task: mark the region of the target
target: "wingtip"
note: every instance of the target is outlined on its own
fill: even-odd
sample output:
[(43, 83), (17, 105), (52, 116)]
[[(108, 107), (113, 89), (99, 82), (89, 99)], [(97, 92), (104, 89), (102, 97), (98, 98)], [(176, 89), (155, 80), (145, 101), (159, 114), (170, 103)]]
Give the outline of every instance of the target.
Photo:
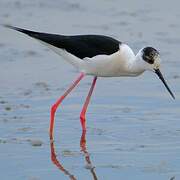
[(20, 31), (21, 33), (22, 29), (15, 26), (13, 26), (9, 24), (2, 24), (0, 25), (6, 28), (12, 29), (18, 31)]
[(19, 32), (23, 33), (32, 37), (35, 37), (33, 36), (36, 32), (25, 29), (10, 25), (11, 24), (1, 24), (3, 27), (11, 29)]
[(0, 24), (2, 26), (6, 28), (11, 28), (11, 29), (15, 27), (9, 24)]

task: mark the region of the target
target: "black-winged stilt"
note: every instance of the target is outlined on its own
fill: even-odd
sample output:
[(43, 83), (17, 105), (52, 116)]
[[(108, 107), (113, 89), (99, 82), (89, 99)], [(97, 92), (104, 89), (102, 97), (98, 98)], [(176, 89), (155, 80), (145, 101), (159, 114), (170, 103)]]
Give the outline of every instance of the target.
[(163, 77), (160, 71), (160, 57), (159, 53), (155, 48), (151, 47), (147, 47), (140, 49), (136, 56), (128, 45), (108, 36), (98, 35), (84, 35), (68, 36), (52, 34), (37, 32), (24, 29), (16, 27), (9, 25), (4, 26), (23, 33), (28, 35), (31, 37), (36, 39), (60, 55), (68, 62), (74, 66), (80, 73), (78, 77), (67, 90), (56, 102), (51, 108), (50, 133), (50, 137), (53, 137), (54, 122), (54, 118), (57, 108), (63, 100), (75, 87), (85, 75), (92, 75), (94, 78), (92, 84), (80, 115), (81, 124), (83, 130), (86, 130), (85, 116), (90, 99), (91, 96), (96, 83), (97, 77), (111, 77), (130, 76), (132, 77), (141, 75), (144, 71), (148, 70), (156, 73), (167, 89), (174, 100), (175, 97), (168, 86)]

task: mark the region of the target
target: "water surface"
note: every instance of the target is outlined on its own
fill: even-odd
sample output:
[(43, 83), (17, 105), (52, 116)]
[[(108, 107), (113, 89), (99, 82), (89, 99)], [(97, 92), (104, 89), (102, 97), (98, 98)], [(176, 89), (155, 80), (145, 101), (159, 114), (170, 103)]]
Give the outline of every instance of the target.
[(180, 180), (180, 127), (179, 123), (180, 115), (180, 75), (179, 71), (180, 23), (179, 1), (167, 2), (161, 1), (126, 1), (114, 0), (108, 1), (104, 0), (96, 1), (64, 0), (51, 2), (46, 0), (29, 1), (25, 0), (0, 0), (0, 22), (40, 31), (63, 34), (100, 34), (109, 35), (129, 44), (136, 53), (143, 46), (151, 45), (155, 47), (161, 52), (162, 60), (162, 70), (171, 88), (175, 93), (177, 100), (173, 101), (157, 77), (153, 74), (148, 72), (137, 78), (99, 78), (87, 114), (87, 134), (83, 139), (79, 119), (79, 114), (93, 77), (86, 77), (67, 99), (63, 103), (56, 116), (55, 133), (55, 141), (51, 144), (48, 134), (50, 107), (77, 75), (77, 72), (60, 57), (37, 42), (19, 33), (0, 27), (0, 156), (1, 162), (0, 166), (1, 178), (19, 180), (62, 179), (97, 179), (102, 180), (117, 179), (150, 180), (154, 179), (161, 180), (168, 180), (173, 177)]

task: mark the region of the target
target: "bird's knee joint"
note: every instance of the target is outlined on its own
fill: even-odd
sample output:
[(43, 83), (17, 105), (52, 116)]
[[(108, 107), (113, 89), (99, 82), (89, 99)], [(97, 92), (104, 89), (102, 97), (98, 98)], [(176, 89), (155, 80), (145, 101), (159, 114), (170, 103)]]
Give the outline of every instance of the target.
[(86, 115), (82, 114), (80, 116), (81, 121), (84, 121), (85, 120), (85, 116)]
[(54, 104), (53, 106), (52, 104), (51, 111), (52, 112), (54, 113), (55, 112), (57, 107), (56, 108), (56, 104)]

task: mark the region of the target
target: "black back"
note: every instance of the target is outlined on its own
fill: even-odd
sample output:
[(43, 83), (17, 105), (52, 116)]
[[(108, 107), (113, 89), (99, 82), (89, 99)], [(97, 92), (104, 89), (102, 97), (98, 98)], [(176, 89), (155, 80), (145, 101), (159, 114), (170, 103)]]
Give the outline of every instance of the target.
[(27, 30), (11, 26), (6, 26), (8, 27), (16, 30), (26, 34), (32, 37), (43, 41), (47, 43), (56, 47), (64, 49), (70, 53), (82, 59), (86, 57), (90, 58), (94, 56), (102, 54), (109, 55), (114, 53), (119, 50), (119, 45), (122, 43), (110, 37), (101, 35), (83, 35), (71, 36), (67, 36), (52, 34), (37, 32)]

